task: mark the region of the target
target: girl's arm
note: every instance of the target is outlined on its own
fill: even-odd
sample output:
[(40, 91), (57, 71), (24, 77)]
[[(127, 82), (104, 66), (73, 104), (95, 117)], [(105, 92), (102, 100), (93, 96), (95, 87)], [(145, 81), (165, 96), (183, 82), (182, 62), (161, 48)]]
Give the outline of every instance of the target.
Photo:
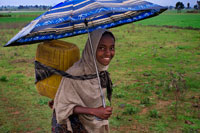
[(105, 107), (92, 108), (77, 106), (75, 107), (74, 108), (73, 113), (76, 114), (84, 114), (93, 115), (101, 119), (107, 119), (111, 116), (112, 112), (112, 108), (110, 107), (103, 108)]

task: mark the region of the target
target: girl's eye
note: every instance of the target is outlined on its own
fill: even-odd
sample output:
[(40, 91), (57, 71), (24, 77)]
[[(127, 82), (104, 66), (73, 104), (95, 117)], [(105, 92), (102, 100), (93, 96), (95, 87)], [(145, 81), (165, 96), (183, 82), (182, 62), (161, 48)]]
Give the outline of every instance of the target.
[(111, 50), (115, 50), (115, 47), (114, 46), (109, 49)]
[(102, 47), (99, 47), (100, 50), (104, 50), (106, 48)]

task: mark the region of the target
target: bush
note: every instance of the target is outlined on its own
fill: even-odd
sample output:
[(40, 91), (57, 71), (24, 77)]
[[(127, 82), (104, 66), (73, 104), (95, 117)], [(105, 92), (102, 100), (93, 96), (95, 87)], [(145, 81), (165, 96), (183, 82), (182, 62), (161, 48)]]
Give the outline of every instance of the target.
[(123, 114), (127, 114), (130, 115), (135, 114), (139, 112), (139, 109), (138, 108), (133, 106), (129, 104), (127, 104), (125, 109), (123, 113)]
[(184, 127), (182, 130), (183, 133), (199, 133), (198, 129), (195, 129), (191, 127)]
[(159, 113), (155, 108), (153, 111), (152, 109), (149, 113), (149, 116), (152, 118), (159, 118)]
[(141, 104), (148, 105), (150, 104), (150, 99), (147, 97), (143, 99), (140, 101)]
[(0, 77), (0, 81), (4, 82), (8, 81), (7, 77), (4, 75)]

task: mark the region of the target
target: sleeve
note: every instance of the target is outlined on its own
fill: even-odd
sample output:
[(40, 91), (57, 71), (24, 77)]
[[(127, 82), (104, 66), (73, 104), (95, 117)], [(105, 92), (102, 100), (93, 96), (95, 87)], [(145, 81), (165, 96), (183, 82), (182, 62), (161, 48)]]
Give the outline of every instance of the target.
[(61, 124), (66, 124), (69, 116), (73, 114), (73, 108), (78, 105), (81, 106), (82, 104), (81, 98), (80, 98), (75, 89), (74, 90), (73, 81), (71, 79), (63, 78), (60, 85), (55, 98), (54, 107), (56, 114), (56, 118), (58, 123)]

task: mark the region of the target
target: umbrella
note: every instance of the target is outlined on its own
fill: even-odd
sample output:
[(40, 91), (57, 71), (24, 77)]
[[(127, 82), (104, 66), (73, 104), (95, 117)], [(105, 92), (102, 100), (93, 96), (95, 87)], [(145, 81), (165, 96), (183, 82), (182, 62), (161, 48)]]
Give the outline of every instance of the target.
[(49, 10), (35, 19), (31, 22), (25, 27), (5, 45), (5, 47), (10, 46), (29, 44), (43, 41), (48, 40), (58, 39), (62, 38), (81, 34), (89, 32), (99, 28), (109, 28), (118, 26), (127, 23), (129, 23), (155, 16), (166, 10), (167, 8), (148, 2), (141, 0), (67, 0), (60, 3), (53, 7)]
[[(73, 36), (85, 33), (88, 33), (91, 49), (93, 49), (92, 46), (89, 32), (101, 28), (110, 28), (115, 27), (120, 25), (137, 21), (152, 17), (157, 15), (161, 13), (167, 9), (167, 8), (148, 2), (141, 0), (67, 0), (60, 3), (53, 7), (49, 10), (35, 19), (31, 22), (25, 27), (5, 45), (5, 47), (12, 46), (16, 46), (34, 43), (49, 40), (58, 39), (66, 37)], [(97, 76), (99, 83), (99, 87), (102, 98), (102, 103), (105, 108), (105, 103), (103, 94), (100, 82), (99, 74), (96, 63), (95, 58), (93, 53), (93, 57), (96, 70)]]

